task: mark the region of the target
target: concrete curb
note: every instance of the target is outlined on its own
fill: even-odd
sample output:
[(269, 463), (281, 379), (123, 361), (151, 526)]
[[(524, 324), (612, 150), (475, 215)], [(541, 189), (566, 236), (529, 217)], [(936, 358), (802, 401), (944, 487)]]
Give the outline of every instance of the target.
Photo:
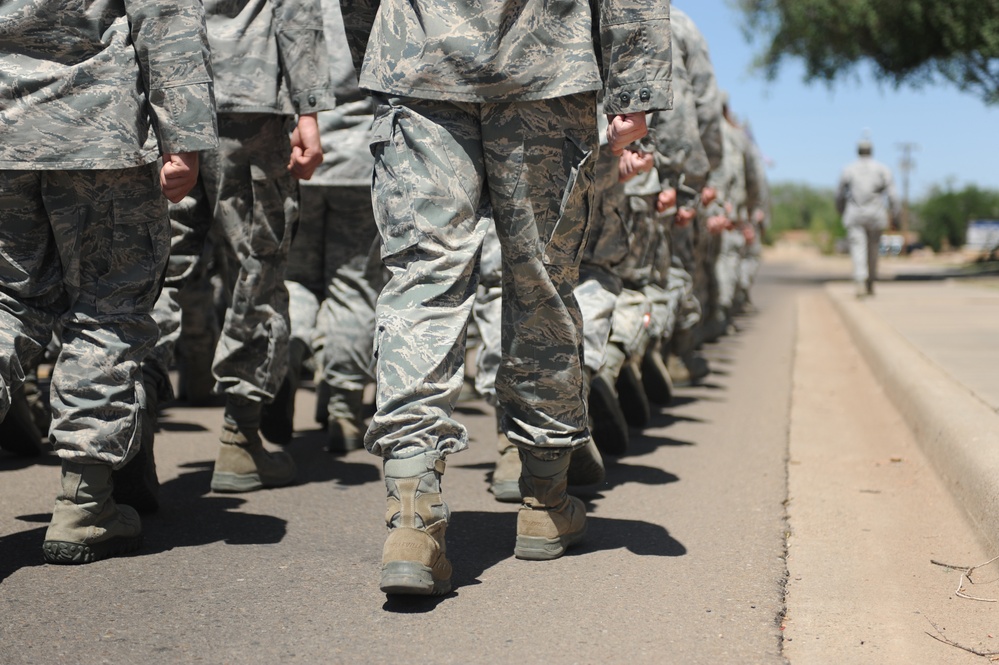
[(973, 393), (932, 362), (900, 334), (854, 296), (852, 286), (826, 285), (826, 292), (844, 322), (860, 352), (896, 408), (909, 424), (919, 444), (950, 491), (962, 507), (985, 545), (999, 555), (999, 415)]

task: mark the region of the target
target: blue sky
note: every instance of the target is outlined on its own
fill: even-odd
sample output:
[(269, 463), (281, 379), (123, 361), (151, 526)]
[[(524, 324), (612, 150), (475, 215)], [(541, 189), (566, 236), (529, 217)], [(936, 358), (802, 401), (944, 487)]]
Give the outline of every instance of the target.
[(734, 114), (749, 121), (760, 148), (771, 163), (768, 176), (772, 182), (793, 181), (834, 188), (841, 167), (854, 158), (857, 140), (868, 130), (874, 145), (875, 157), (893, 168), (901, 195), (898, 143), (915, 143), (920, 147), (912, 153), (916, 165), (909, 175), (910, 200), (918, 201), (932, 185), (952, 181), (957, 188), (969, 183), (999, 190), (999, 107), (990, 108), (974, 96), (943, 84), (918, 90), (881, 85), (866, 75), (859, 80), (843, 79), (830, 88), (823, 83), (805, 84), (802, 77), (803, 69), (796, 61), (786, 61), (775, 81), (767, 81), (763, 74), (751, 69), (752, 59), (761, 46), (747, 42), (741, 30), (741, 14), (725, 0), (686, 0), (672, 3), (685, 11), (698, 25), (708, 42), (719, 83), (729, 94)]

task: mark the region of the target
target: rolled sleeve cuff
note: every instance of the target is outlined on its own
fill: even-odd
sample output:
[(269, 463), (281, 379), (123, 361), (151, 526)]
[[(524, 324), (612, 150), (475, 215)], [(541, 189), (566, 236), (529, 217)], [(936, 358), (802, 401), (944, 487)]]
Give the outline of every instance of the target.
[(218, 146), (218, 127), (211, 83), (193, 83), (184, 85), (151, 90), (149, 100), (157, 138), (161, 152), (174, 154), (211, 149)]

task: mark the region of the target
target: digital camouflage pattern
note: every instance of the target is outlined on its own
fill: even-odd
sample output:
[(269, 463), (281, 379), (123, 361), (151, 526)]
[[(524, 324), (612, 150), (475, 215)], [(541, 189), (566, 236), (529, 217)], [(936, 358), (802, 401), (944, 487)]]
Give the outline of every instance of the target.
[[(310, 263), (326, 275), (320, 292), (322, 297), (313, 347), (322, 380), (332, 387), (342, 391), (359, 391), (374, 378), (373, 349), (375, 306), (379, 294), (387, 279), (387, 274), (381, 264), (379, 240), (372, 207), (370, 187), (310, 187), (302, 189), (303, 217), (299, 232), (307, 231), (302, 245), (296, 237), (288, 267), (296, 265), (295, 272), (299, 272), (298, 259), (307, 247), (314, 246), (324, 253), (322, 261)], [(322, 231), (322, 239), (316, 237), (317, 230)], [(308, 243), (310, 236), (317, 239), (315, 243)], [(309, 279), (315, 279), (316, 268)]]
[(341, 0), (346, 32), (362, 88), (399, 96), (477, 102), (549, 99), (603, 88), (606, 113), (615, 114), (670, 108), (670, 42), (669, 3), (661, 0), (598, 0), (592, 3), (569, 0), (519, 0), (484, 3), (461, 0)]
[(25, 368), (33, 368), (58, 327), (62, 344), (52, 371), (50, 440), (62, 459), (98, 460), (119, 468), (137, 452), (140, 439), (138, 412), (146, 404), (139, 366), (157, 339), (157, 326), (150, 314), (169, 252), (169, 227), (166, 220), (166, 201), (160, 191), (156, 164), (127, 169), (80, 171), (0, 171), (0, 417), (9, 408), (10, 392), (23, 381)]
[[(216, 352), (213, 371), (218, 383), (217, 390), (265, 403), (274, 398), (288, 368), (288, 297), (284, 282), (286, 262), (293, 229), (298, 217), (298, 185), (286, 169), (290, 153), (289, 134), (293, 120), (288, 116), (268, 114), (230, 113), (219, 115), (220, 146), (217, 150), (201, 153), (199, 182), (180, 203), (171, 205), (172, 244), (166, 282), (171, 287), (183, 288), (191, 275), (197, 274), (208, 234), (215, 225), (218, 238), (224, 239), (223, 283), (230, 300)], [(171, 290), (165, 289), (157, 304), (159, 317), (177, 316), (180, 308), (168, 301)], [(156, 357), (170, 357), (172, 350), (157, 349)], [(245, 211), (252, 211), (253, 224), (248, 222)], [(170, 343), (166, 337), (158, 345)]]
[(480, 206), (480, 215), (489, 218), (489, 226), (483, 241), (479, 264), (479, 282), (473, 307), (473, 316), (480, 338), (480, 344), (476, 357), (475, 387), (477, 392), (493, 406), (497, 406), (495, 382), (502, 356), (502, 260), (501, 247), (492, 216), (491, 206), (487, 204)]
[(477, 260), (490, 221), (477, 213), (486, 180), (502, 252), (503, 359), (496, 378), (496, 394), (505, 411), (503, 429), (517, 445), (565, 449), (583, 444), (587, 436), (581, 351), (582, 321), (572, 291), (577, 279), (592, 198), (593, 154), (597, 146), (594, 96), (577, 95), (543, 102), (481, 105), (414, 100), (389, 100), (379, 109), (374, 132), (376, 217), (382, 239), (384, 260), (393, 275), (378, 300), (376, 341), (378, 409), (365, 438), (368, 450), (386, 457), (407, 457), (432, 448), (447, 454), (467, 447), (467, 431), (450, 416), (462, 386), (466, 328), (478, 280)]
[(319, 0), (205, 0), (205, 10), (215, 72), (216, 95), (220, 112), (268, 113), (290, 115), (311, 113), (333, 108), (334, 101), (330, 80), (322, 17)]
[(11, 0), (0, 4), (0, 293), (0, 415), (9, 405), (9, 390), (16, 387), (58, 330), (62, 341), (52, 374), (50, 438), (62, 458), (100, 460), (120, 468), (138, 449), (144, 394), (139, 366), (157, 338), (157, 324), (150, 315), (169, 252), (169, 230), (156, 162), (160, 152), (190, 152), (218, 145), (208, 49), (200, 3), (181, 0), (97, 0), (87, 3)]
[(0, 169), (55, 170), (128, 168), (155, 162), (162, 153), (187, 152), (214, 147), (216, 132), (209, 51), (200, 3), (189, 0), (94, 0), (83, 3), (67, 3), (61, 0), (4, 0), (0, 5)]
[[(338, 185), (370, 188), (373, 165), (373, 158), (369, 148), (375, 104), (369, 93), (358, 88), (357, 76), (344, 35), (343, 21), (338, 0), (323, 0), (322, 7), (331, 80), (336, 99), (336, 107), (332, 110), (319, 112), (318, 117), (324, 155), (324, 159), (310, 180), (300, 182), (303, 187)], [(373, 224), (370, 231), (374, 235)]]
[[(702, 137), (701, 117), (710, 118), (714, 122), (703, 129), (710, 138), (712, 129), (720, 133), (721, 106), (710, 60), (694, 57), (704, 55), (705, 51), (695, 50), (692, 54), (687, 48), (700, 34), (686, 15), (674, 8), (673, 29), (673, 97), (674, 103), (672, 111), (652, 113), (649, 123), (649, 140), (654, 146), (655, 165), (660, 179), (660, 189), (677, 189), (677, 206), (690, 206), (706, 183), (711, 164)], [(698, 74), (702, 90), (695, 90), (692, 79), (694, 73)], [(713, 116), (701, 110), (699, 106), (713, 105), (715, 112)], [(695, 68), (692, 73), (688, 65)]]

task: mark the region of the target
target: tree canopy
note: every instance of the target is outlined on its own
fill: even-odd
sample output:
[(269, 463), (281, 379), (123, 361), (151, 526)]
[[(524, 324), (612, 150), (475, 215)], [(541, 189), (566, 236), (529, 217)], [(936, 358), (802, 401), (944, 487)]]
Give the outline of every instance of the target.
[(858, 64), (869, 63), (878, 78), (896, 85), (909, 84), (919, 86), (942, 78), (992, 104), (999, 104), (999, 0), (734, 0), (748, 19), (744, 32), (750, 40), (763, 46), (756, 60), (770, 78), (774, 77), (786, 58), (798, 58), (805, 64), (806, 80), (831, 83), (856, 71)]
[(938, 251), (946, 247), (958, 247), (964, 244), (968, 223), (972, 219), (999, 219), (999, 191), (978, 188), (972, 184), (956, 191), (949, 184), (946, 188), (934, 187), (922, 203), (916, 204), (914, 211), (916, 215), (914, 228), (919, 231), (921, 240), (929, 246)]

